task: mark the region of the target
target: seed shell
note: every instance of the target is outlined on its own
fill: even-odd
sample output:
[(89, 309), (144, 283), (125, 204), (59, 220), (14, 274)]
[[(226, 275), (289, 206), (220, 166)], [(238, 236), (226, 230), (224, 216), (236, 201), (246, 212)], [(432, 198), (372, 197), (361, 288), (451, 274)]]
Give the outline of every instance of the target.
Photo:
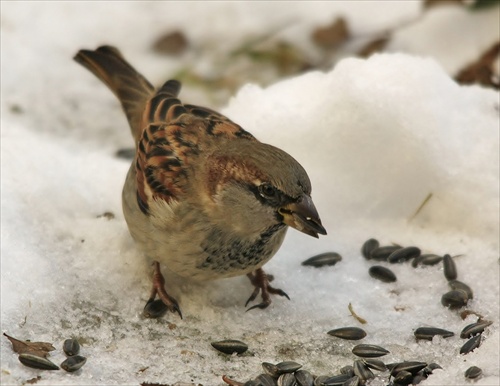
[(347, 374), (351, 376), (351, 378), (354, 374), (354, 371), (353, 366), (349, 365), (346, 365), (339, 370), (341, 374)]
[(270, 375), (272, 377), (277, 379), (280, 374), (278, 368), (275, 364), (270, 363), (266, 362), (263, 362), (262, 365), (264, 372)]
[(396, 384), (403, 385), (407, 385), (412, 382), (413, 376), (410, 372), (406, 371), (401, 371), (394, 377), (394, 381)]
[(377, 265), (376, 265), (369, 268), (369, 272), (370, 276), (381, 281), (388, 283), (397, 281), (397, 279), (394, 273), (389, 269), (385, 267)]
[(354, 375), (356, 376), (354, 376), (343, 383), (342, 386), (358, 386), (360, 384), (360, 380), (358, 376)]
[(348, 380), (353, 376), (351, 376), (347, 374), (340, 374), (342, 375), (337, 375), (329, 377), (326, 377), (320, 384), (320, 385), (329, 386), (341, 386)]
[(152, 301), (148, 301), (143, 310), (143, 316), (147, 318), (158, 318), (162, 316), (167, 312), (168, 308), (168, 306), (159, 299)]
[(217, 350), (223, 353), (228, 354), (232, 354), (236, 352), (237, 354), (241, 354), (245, 352), (249, 348), (247, 344), (238, 340), (221, 340), (223, 341), (213, 342), (210, 344)]
[(455, 262), (449, 254), (445, 254), (443, 257), (444, 276), (445, 276), (448, 281), (457, 279), (457, 270)]
[(379, 243), (377, 239), (369, 238), (363, 245), (361, 249), (362, 254), (367, 260), (372, 259), (371, 254), (374, 249), (379, 247)]
[(306, 370), (299, 370), (294, 373), (296, 381), (298, 386), (313, 386), (314, 384), (314, 378), (312, 374), (308, 371)]
[(484, 331), (485, 328), (492, 324), (492, 322), (490, 321), (483, 321), (467, 325), (462, 331), (460, 335), (461, 338), (466, 339), (470, 338), (475, 335), (480, 334)]
[(457, 309), (465, 306), (468, 301), (468, 297), (466, 291), (460, 290), (453, 290), (446, 293), (442, 296), (441, 301), (442, 305), (451, 309)]
[(258, 384), (258, 385), (265, 386), (277, 386), (277, 381), (273, 377), (268, 374), (259, 374), (261, 375), (257, 376), (255, 380)]
[(67, 356), (71, 356), (76, 355), (78, 354), (80, 350), (80, 346), (79, 342), (75, 339), (66, 339), (63, 344), (63, 350)]
[(450, 331), (438, 328), (432, 327), (419, 327), (413, 332), (418, 341), (418, 339), (432, 340), (434, 336), (439, 335), (443, 337), (443, 338), (447, 338), (455, 335), (454, 334), (454, 333)]
[(352, 349), (352, 353), (355, 355), (360, 357), (371, 358), (383, 356), (389, 353), (389, 351), (382, 347), (376, 345), (364, 344), (358, 344)]
[(284, 373), (279, 376), (277, 383), (278, 386), (296, 386), (296, 380), (294, 374), (290, 372), (286, 373)]
[(21, 363), (28, 367), (45, 370), (59, 370), (59, 367), (48, 359), (38, 356), (25, 353), (21, 353), (18, 358)]
[(335, 252), (329, 252), (323, 253), (309, 258), (302, 263), (303, 266), (312, 266), (317, 268), (325, 266), (332, 266), (341, 261), (342, 259), (341, 255)]
[(407, 361), (399, 363), (391, 369), (391, 375), (395, 375), (401, 372), (401, 371), (405, 371), (409, 372), (413, 375), (417, 374), (420, 370), (424, 369), (428, 364), (424, 362), (412, 361)]
[(277, 370), (280, 375), (286, 373), (292, 373), (296, 371), (302, 367), (302, 365), (297, 363), (293, 361), (285, 361), (277, 364), (276, 363)]
[(392, 245), (390, 246), (382, 246), (375, 248), (372, 250), (370, 255), (372, 260), (373, 259), (379, 261), (387, 261), (387, 258), (394, 252), (402, 248), (401, 246), (397, 245)]
[(418, 247), (410, 246), (408, 247), (402, 248), (395, 251), (388, 256), (387, 261), (390, 263), (399, 263), (407, 261), (417, 257), (421, 255), (421, 251)]
[(368, 368), (362, 360), (355, 360), (353, 366), (354, 370), (354, 374), (359, 377), (360, 381), (363, 383), (370, 379), (376, 378), (372, 371)]
[(462, 290), (466, 292), (467, 294), (468, 300), (473, 299), (473, 292), (471, 288), (466, 284), (460, 281), (456, 280), (452, 280), (448, 281), (448, 284), (452, 290)]
[(316, 377), (314, 381), (314, 386), (325, 386), (324, 380), (325, 382), (328, 378), (329, 380), (329, 376), (323, 375)]
[(387, 370), (387, 366), (380, 360), (367, 358), (368, 359), (364, 359), (363, 361), (368, 368), (383, 372)]
[(367, 335), (365, 331), (362, 329), (358, 327), (344, 327), (335, 329), (329, 331), (328, 334), (335, 337), (348, 340), (358, 340), (363, 339)]
[(86, 362), (86, 358), (82, 356), (78, 355), (68, 357), (65, 361), (64, 360), (61, 364), (61, 368), (69, 372), (73, 372), (79, 370)]
[(481, 342), (481, 334), (475, 336), (470, 339), (462, 346), (460, 350), (460, 354), (467, 354), (471, 352), (480, 346)]
[(475, 379), (481, 376), (482, 374), (482, 369), (476, 366), (470, 366), (465, 372), (465, 377), (469, 379)]

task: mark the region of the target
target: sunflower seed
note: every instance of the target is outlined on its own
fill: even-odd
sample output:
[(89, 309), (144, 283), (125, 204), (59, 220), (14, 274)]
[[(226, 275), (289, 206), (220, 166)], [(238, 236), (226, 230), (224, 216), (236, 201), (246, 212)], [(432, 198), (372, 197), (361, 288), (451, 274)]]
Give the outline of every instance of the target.
[(460, 281), (456, 280), (452, 280), (448, 281), (448, 284), (452, 290), (462, 290), (466, 292), (467, 294), (468, 300), (473, 299), (473, 293), (471, 288), (466, 284)]
[(158, 318), (162, 316), (167, 312), (168, 308), (168, 306), (159, 299), (152, 301), (148, 301), (144, 308), (143, 312), (143, 316), (147, 318)]
[(280, 374), (278, 369), (276, 365), (271, 363), (265, 362), (263, 362), (262, 365), (264, 372), (268, 374), (272, 377), (274, 378), (278, 378)]
[(391, 282), (395, 282), (397, 279), (394, 273), (389, 269), (385, 267), (377, 265), (370, 267), (369, 272), (370, 276), (374, 278), (388, 283)]
[[(261, 385), (258, 381), (254, 380), (250, 380), (246, 382), (242, 385), (245, 386), (261, 386)], [(241, 384), (240, 382), (239, 384)]]
[(308, 371), (306, 370), (299, 370), (294, 373), (296, 381), (298, 386), (313, 386), (314, 384), (314, 378), (312, 374)]
[(353, 366), (354, 370), (354, 374), (359, 377), (361, 383), (365, 383), (367, 380), (375, 378), (375, 376), (372, 371), (368, 368), (362, 360), (354, 360)]
[(21, 353), (18, 358), (21, 363), (28, 367), (45, 370), (59, 370), (59, 367), (48, 359), (38, 356), (30, 354)]
[(264, 386), (277, 386), (277, 382), (275, 378), (266, 373), (267, 374), (261, 374), (255, 378), (255, 380), (259, 385)]
[(492, 322), (490, 321), (483, 321), (467, 325), (462, 331), (460, 335), (461, 338), (466, 339), (470, 338), (475, 335), (480, 334), (484, 331), (485, 328), (492, 324)]
[(391, 375), (395, 375), (402, 371), (406, 371), (411, 373), (413, 375), (417, 374), (418, 372), (426, 367), (427, 367), (427, 363), (423, 362), (413, 361), (407, 361), (399, 363), (391, 369)]
[(297, 385), (295, 377), (293, 373), (289, 372), (285, 373), (284, 373), (279, 376), (277, 383), (278, 386), (295, 386)]
[(426, 377), (431, 374), (432, 374), (434, 370), (438, 369), (442, 369), (442, 368), (439, 364), (435, 363), (430, 363), (423, 369), (418, 373)]
[(339, 370), (341, 374), (347, 374), (351, 376), (351, 378), (354, 374), (354, 371), (353, 366), (349, 365), (346, 365)]
[(342, 384), (342, 386), (358, 386), (360, 382), (360, 380), (358, 376), (353, 376), (353, 377), (349, 379)]
[(482, 374), (482, 369), (476, 366), (470, 366), (465, 372), (465, 377), (469, 379), (475, 379), (481, 376)]
[(468, 301), (468, 297), (466, 292), (462, 290), (453, 290), (446, 293), (442, 296), (441, 301), (442, 305), (451, 309), (457, 309), (465, 306)]
[(356, 327), (344, 327), (335, 329), (329, 331), (328, 334), (335, 337), (348, 340), (358, 340), (363, 339), (367, 335), (365, 331), (363, 329)]
[(71, 356), (76, 355), (78, 354), (80, 350), (80, 346), (79, 342), (75, 339), (66, 339), (63, 344), (63, 350), (67, 356)]
[(457, 270), (455, 262), (449, 254), (445, 254), (443, 257), (444, 276), (445, 276), (448, 281), (457, 279)]
[(408, 247), (402, 248), (395, 251), (388, 256), (387, 261), (390, 263), (399, 263), (404, 262), (417, 257), (421, 255), (421, 251), (418, 247), (410, 246)]
[(302, 365), (297, 363), (293, 361), (286, 361), (276, 364), (276, 366), (279, 374), (290, 373), (292, 373), (296, 371), (302, 367)]
[(352, 353), (356, 355), (356, 356), (370, 358), (378, 357), (383, 356), (389, 353), (389, 351), (381, 347), (376, 345), (364, 344), (360, 344), (356, 346), (352, 349)]
[(335, 252), (329, 252), (323, 253), (309, 258), (302, 263), (303, 266), (311, 266), (315, 267), (332, 266), (342, 260), (341, 255)]
[(372, 258), (371, 253), (374, 249), (379, 247), (379, 243), (377, 239), (369, 238), (363, 245), (361, 249), (362, 255), (368, 260)]
[(64, 361), (61, 363), (61, 367), (68, 372), (73, 372), (78, 370), (85, 364), (87, 359), (84, 357), (79, 355), (75, 355), (69, 357)]
[(394, 252), (402, 248), (401, 246), (397, 245), (392, 245), (390, 246), (384, 246), (375, 248), (372, 250), (370, 255), (372, 260), (373, 259), (379, 261), (387, 261), (387, 258)]
[(394, 378), (394, 383), (396, 384), (403, 385), (407, 385), (412, 382), (413, 376), (410, 372), (406, 371), (400, 371)]
[(417, 257), (413, 260), (411, 264), (415, 268), (420, 265), (424, 265), (429, 266), (435, 265), (439, 263), (443, 260), (443, 257), (435, 254), (424, 254)]
[(324, 375), (323, 375), (315, 378), (314, 382), (314, 386), (325, 386), (324, 381), (331, 377)]
[(345, 382), (351, 378), (351, 376), (346, 374), (342, 374), (340, 375), (339, 375), (328, 377), (322, 381), (321, 385), (328, 386), (341, 386)]
[(238, 340), (221, 340), (223, 341), (213, 342), (210, 344), (217, 350), (223, 353), (228, 354), (232, 354), (236, 352), (237, 354), (241, 354), (245, 352), (249, 348), (247, 344)]
[(368, 368), (383, 372), (384, 371), (388, 370), (387, 369), (386, 365), (381, 361), (376, 359), (369, 359), (369, 358), (363, 360), (365, 364)]
[(475, 336), (470, 339), (462, 346), (460, 350), (460, 354), (467, 354), (471, 352), (475, 349), (479, 347), (481, 343), (481, 334)]
[(447, 338), (455, 335), (454, 334), (454, 333), (450, 331), (438, 328), (432, 327), (420, 327), (420, 328), (415, 329), (414, 334), (417, 339), (421, 339), (432, 340), (434, 336), (439, 335), (443, 337), (443, 338)]

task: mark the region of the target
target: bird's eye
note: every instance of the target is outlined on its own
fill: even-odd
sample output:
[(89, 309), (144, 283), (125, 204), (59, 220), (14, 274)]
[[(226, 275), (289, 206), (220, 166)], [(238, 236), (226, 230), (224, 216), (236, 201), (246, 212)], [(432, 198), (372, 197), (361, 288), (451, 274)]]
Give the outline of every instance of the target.
[(275, 197), (276, 193), (277, 193), (275, 188), (271, 185), (267, 183), (264, 183), (259, 186), (259, 192), (261, 196), (267, 199)]

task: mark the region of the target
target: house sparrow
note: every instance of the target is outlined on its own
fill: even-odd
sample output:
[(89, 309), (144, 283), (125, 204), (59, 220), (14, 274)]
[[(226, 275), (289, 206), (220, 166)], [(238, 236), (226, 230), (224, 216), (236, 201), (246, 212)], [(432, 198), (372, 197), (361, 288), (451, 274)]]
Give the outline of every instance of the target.
[(175, 80), (169, 80), (157, 90), (127, 62), (115, 47), (103, 46), (93, 50), (80, 50), (74, 58), (108, 86), (119, 100), (126, 115), (136, 144), (136, 154), (127, 175), (122, 194), (123, 211), (130, 233), (146, 256), (154, 260), (153, 286), (148, 305), (158, 296), (168, 309), (182, 317), (178, 302), (165, 291), (165, 281), (160, 269), (160, 262), (181, 277), (197, 280), (211, 280), (247, 274), (255, 288), (247, 303), (253, 301), (261, 292), (262, 302), (249, 308), (266, 308), (271, 302), (271, 293), (287, 297), (285, 292), (270, 285), (270, 278), (261, 268), (279, 249), (289, 226), (314, 237), (326, 234), (311, 198), (311, 184), (306, 172), (296, 160), (280, 149), (260, 142), (249, 133), (224, 116), (210, 109), (182, 103), (177, 97), (182, 84)]

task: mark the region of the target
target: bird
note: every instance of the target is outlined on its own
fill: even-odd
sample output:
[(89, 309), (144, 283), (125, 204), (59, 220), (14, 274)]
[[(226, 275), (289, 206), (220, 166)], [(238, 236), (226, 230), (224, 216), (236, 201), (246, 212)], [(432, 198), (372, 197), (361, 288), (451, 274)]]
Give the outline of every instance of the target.
[(135, 144), (135, 156), (127, 173), (122, 192), (122, 208), (130, 234), (144, 255), (153, 262), (152, 289), (145, 308), (158, 302), (167, 310), (182, 317), (179, 302), (167, 292), (161, 265), (186, 280), (203, 281), (246, 275), (255, 288), (244, 306), (255, 300), (260, 292), (262, 301), (246, 310), (257, 308), (266, 309), (271, 303), (271, 295), (290, 297), (282, 290), (271, 286), (272, 275), (266, 274), (262, 267), (279, 250), (289, 226), (315, 238), (326, 233), (311, 197), (311, 182), (305, 170), (292, 156), (275, 146), (261, 142), (248, 132), (225, 116), (209, 108), (183, 103), (178, 98), (182, 83), (172, 78), (157, 89), (127, 61), (116, 47), (105, 45), (94, 50), (80, 49), (73, 58), (101, 80), (117, 97), (128, 121)]

